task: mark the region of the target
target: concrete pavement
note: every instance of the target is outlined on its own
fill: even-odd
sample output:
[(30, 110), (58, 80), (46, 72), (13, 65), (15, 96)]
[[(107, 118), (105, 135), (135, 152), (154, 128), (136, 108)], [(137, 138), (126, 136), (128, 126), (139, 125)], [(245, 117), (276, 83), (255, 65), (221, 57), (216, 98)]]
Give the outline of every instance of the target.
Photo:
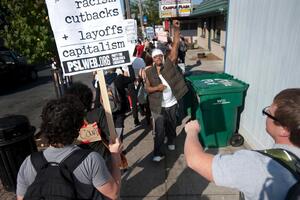
[[(188, 168), (184, 159), (183, 148), (185, 138), (185, 134), (182, 130), (187, 118), (185, 118), (181, 126), (177, 127), (176, 151), (167, 151), (166, 158), (159, 163), (152, 163), (153, 138), (151, 129), (147, 128), (145, 119), (140, 115), (141, 126), (135, 127), (131, 116), (128, 116), (125, 121), (124, 147), (127, 153), (126, 155), (129, 165), (129, 169), (123, 174), (122, 179), (121, 200), (136, 200), (140, 199), (151, 200), (223, 200), (239, 200), (239, 191), (217, 186), (215, 184), (207, 182), (206, 180)], [(223, 72), (223, 60), (210, 60), (202, 59), (199, 61), (197, 54), (204, 51), (197, 49), (195, 50), (188, 50), (186, 58), (186, 71), (198, 71)], [(0, 185), (0, 199), (7, 200), (15, 199), (15, 195), (10, 192), (6, 192)], [(211, 149), (207, 150), (212, 153), (225, 152), (231, 152), (241, 148), (225, 147), (227, 148)]]

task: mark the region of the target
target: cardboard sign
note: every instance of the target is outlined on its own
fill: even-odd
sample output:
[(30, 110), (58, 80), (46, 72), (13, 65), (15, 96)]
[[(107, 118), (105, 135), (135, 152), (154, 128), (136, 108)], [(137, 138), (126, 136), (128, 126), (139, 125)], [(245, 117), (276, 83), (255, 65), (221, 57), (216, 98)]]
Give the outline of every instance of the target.
[(122, 66), (130, 63), (130, 59), (128, 49), (128, 42), (120, 2), (116, 0), (100, 1), (89, 1), (85, 0), (79, 1), (46, 0), (51, 26), (54, 34), (64, 74), (66, 76), (95, 71), (99, 69), (112, 68)]
[(97, 123), (95, 122), (92, 124), (85, 123), (81, 128), (77, 140), (83, 143), (89, 143), (97, 141), (101, 141), (100, 129), (98, 127)]

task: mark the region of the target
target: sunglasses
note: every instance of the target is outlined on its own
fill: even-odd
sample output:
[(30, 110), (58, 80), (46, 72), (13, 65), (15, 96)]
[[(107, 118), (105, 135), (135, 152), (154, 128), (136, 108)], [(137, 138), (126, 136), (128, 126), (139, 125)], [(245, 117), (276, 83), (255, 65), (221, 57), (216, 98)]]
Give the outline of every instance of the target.
[(262, 111), (262, 114), (270, 118), (275, 121), (276, 121), (280, 123), (278, 119), (274, 116), (269, 113), (269, 110), (270, 106), (265, 107)]

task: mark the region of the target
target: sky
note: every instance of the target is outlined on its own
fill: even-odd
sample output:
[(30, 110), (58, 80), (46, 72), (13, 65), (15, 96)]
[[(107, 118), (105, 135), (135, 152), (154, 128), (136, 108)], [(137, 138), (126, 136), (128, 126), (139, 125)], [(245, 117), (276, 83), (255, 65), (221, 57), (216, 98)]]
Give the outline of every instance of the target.
[(202, 0), (192, 0), (192, 4), (198, 4), (202, 2)]

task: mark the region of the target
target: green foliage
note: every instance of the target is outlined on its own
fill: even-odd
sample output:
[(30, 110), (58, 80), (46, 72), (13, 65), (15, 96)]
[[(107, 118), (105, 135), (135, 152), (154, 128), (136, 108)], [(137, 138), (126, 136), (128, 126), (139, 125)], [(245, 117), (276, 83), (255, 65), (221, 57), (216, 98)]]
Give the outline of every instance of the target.
[(142, 6), (143, 4), (143, 8), (144, 16), (145, 14), (148, 18), (148, 24), (151, 25), (157, 25), (161, 24), (162, 21), (161, 20), (159, 17), (159, 1), (155, 0), (144, 0)]
[(4, 46), (8, 48), (16, 51), (26, 57), (29, 63), (34, 63), (43, 62), (48, 60), (56, 54), (56, 49), (55, 42), (47, 13), (46, 5), (44, 0), (0, 0), (0, 14), (2, 25), (1, 23), (0, 36), (4, 41)]
[[(147, 26), (150, 26), (157, 25), (161, 24), (161, 20), (159, 17), (159, 1), (157, 0), (141, 0), (142, 7), (144, 16), (147, 16), (148, 20), (148, 22)], [(138, 6), (139, 0), (135, 0), (130, 2), (131, 13), (135, 15), (135, 18), (139, 24), (140, 22), (138, 17), (140, 14)]]

